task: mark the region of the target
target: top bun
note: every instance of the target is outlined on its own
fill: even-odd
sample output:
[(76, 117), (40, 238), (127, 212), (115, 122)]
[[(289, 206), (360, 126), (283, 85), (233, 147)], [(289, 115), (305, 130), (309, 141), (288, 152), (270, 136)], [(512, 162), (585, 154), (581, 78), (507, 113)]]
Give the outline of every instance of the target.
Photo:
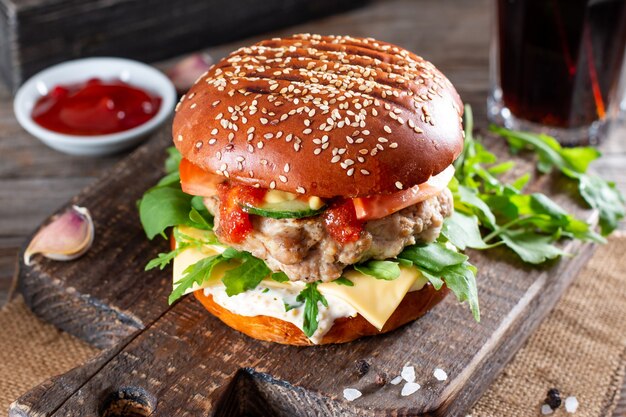
[(174, 143), (185, 158), (202, 168), (240, 182), (261, 187), (324, 197), (353, 197), (396, 192), (424, 182), (450, 165), (463, 148), (462, 102), (449, 80), (429, 62), (400, 47), (368, 38), (299, 34), (291, 37), (266, 40), (233, 52), (200, 77), (178, 105), (173, 127)]

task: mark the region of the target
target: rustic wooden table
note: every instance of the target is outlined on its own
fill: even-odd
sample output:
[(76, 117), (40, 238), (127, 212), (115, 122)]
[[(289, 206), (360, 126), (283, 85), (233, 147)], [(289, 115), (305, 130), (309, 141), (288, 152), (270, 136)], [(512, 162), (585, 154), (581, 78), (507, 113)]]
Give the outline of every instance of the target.
[[(343, 14), (285, 29), (271, 34), (276, 35), (298, 32), (332, 33), (374, 37), (400, 45), (414, 51), (430, 60), (450, 78), (465, 101), (473, 106), (477, 127), (486, 127), (485, 106), (488, 88), (488, 52), (491, 5), (490, 0), (450, 0), (435, 2), (424, 0), (390, 0), (373, 2), (359, 9)], [(13, 286), (17, 252), (27, 236), (43, 219), (98, 176), (106, 175), (107, 169), (126, 155), (119, 155), (103, 158), (88, 158), (68, 156), (49, 149), (22, 129), (15, 119), (12, 108), (12, 99), (8, 92), (0, 86), (0, 306), (6, 301)], [(626, 194), (626, 126), (615, 128), (601, 147), (605, 156), (594, 166), (600, 174), (617, 182), (620, 189)], [(208, 49), (211, 55), (218, 59), (237, 47), (267, 35)], [(626, 417), (626, 395), (622, 395), (622, 400), (614, 416)], [(165, 67), (169, 63), (161, 63), (157, 66)], [(622, 229), (626, 229), (626, 224), (622, 222)]]

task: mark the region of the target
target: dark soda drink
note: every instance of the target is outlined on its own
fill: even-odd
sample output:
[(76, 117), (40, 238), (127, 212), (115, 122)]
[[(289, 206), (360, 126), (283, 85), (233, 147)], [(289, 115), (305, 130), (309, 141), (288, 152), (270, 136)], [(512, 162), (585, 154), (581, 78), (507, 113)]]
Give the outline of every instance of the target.
[(571, 129), (587, 126), (606, 117), (609, 105), (619, 81), (626, 42), (626, 0), (497, 0), (496, 29), (497, 42), (495, 51), (498, 55), (495, 67), (501, 92), (500, 100), (514, 117), (546, 126)]

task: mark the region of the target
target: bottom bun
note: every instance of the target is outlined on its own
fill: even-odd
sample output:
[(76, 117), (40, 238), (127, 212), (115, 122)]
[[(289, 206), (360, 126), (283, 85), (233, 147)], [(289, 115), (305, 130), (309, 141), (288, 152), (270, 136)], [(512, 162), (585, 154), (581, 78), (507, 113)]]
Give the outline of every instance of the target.
[[(380, 331), (359, 314), (354, 317), (344, 317), (336, 319), (332, 327), (323, 337), (320, 344), (343, 343), (349, 342), (364, 336), (369, 336), (389, 332), (422, 316), (445, 297), (448, 291), (445, 286), (438, 291), (429, 283), (421, 290), (408, 293)], [(195, 296), (208, 311), (230, 327), (256, 339), (284, 344), (304, 346), (313, 344), (300, 329), (293, 324), (273, 317), (265, 316), (244, 316), (233, 313), (214, 302), (211, 295), (205, 296), (203, 290), (194, 291)]]

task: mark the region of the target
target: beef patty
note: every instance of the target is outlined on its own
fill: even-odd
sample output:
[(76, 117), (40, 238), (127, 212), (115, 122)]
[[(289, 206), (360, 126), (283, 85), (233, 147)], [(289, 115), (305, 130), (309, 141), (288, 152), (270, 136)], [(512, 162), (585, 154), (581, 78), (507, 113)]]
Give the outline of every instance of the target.
[[(326, 282), (339, 278), (344, 268), (350, 265), (370, 259), (382, 260), (395, 257), (407, 246), (420, 242), (432, 242), (438, 237), (445, 217), (451, 216), (453, 209), (453, 197), (446, 187), (439, 195), (406, 208), (383, 218), (366, 222), (360, 238), (355, 242), (344, 244), (337, 243), (327, 232), (321, 216), (299, 219), (275, 219), (258, 216), (251, 216), (253, 229), (242, 243), (229, 245), (238, 250), (250, 252), (256, 257), (264, 260), (271, 270), (285, 272), (291, 281), (313, 282), (321, 280)], [(205, 203), (210, 211), (215, 215), (214, 223), (216, 236), (220, 239), (219, 199), (215, 198), (205, 198)]]

